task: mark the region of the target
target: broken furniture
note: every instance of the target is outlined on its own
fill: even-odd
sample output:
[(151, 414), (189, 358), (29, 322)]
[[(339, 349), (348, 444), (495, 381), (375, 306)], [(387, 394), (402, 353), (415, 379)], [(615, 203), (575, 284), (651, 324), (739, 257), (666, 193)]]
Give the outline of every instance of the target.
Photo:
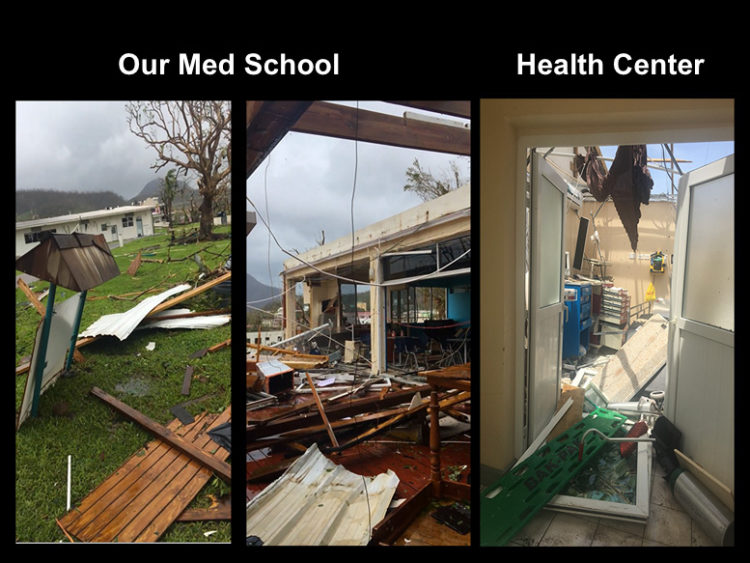
[[(75, 233), (70, 235), (50, 234), (41, 238), (40, 244), (16, 260), (16, 269), (50, 283), (46, 313), (38, 331), (21, 409), (18, 414), (17, 429), (29, 414), (36, 417), (38, 410), (39, 398), (43, 390), (52, 385), (59, 375), (70, 367), (76, 347), (76, 342), (87, 291), (119, 275), (119, 270), (103, 236)], [(63, 314), (55, 309), (55, 293), (58, 286), (79, 292), (77, 296), (66, 300), (65, 309), (76, 308)], [(50, 342), (50, 334), (56, 334), (55, 342)], [(66, 328), (68, 341), (62, 341)]]
[[(315, 393), (305, 394), (298, 389), (284, 404), (264, 410), (255, 410), (247, 412), (247, 499), (251, 500), (265, 489), (267, 480), (285, 469), (313, 443), (331, 460), (360, 476), (377, 475), (392, 470), (400, 479), (395, 496), (401, 505), (391, 509), (382, 522), (373, 528), (371, 545), (394, 544), (411, 524), (419, 527), (415, 520), (434, 498), (434, 482), (438, 483), (443, 496), (459, 490), (467, 493), (461, 498), (468, 499), (468, 446), (460, 440), (434, 448), (434, 460), (430, 447), (411, 438), (395, 441), (391, 435), (381, 441), (374, 438), (411, 421), (416, 421), (424, 425), (430, 413), (430, 386), (411, 382), (382, 386), (377, 393), (373, 388), (385, 378), (369, 378), (362, 384), (352, 380), (345, 390), (330, 391), (330, 386), (318, 386), (319, 400), (314, 400)], [(470, 399), (469, 392), (456, 390), (454, 386), (468, 388), (468, 366), (462, 372), (454, 371), (437, 398), (440, 411), (457, 417), (456, 406)], [(433, 426), (436, 432), (443, 426), (436, 422)], [(446, 475), (444, 484), (440, 470)]]
[[(439, 397), (440, 391), (460, 391), (454, 401), (469, 401), (471, 391), (470, 364), (423, 372), (427, 379), (430, 390), (429, 414), (430, 418), (430, 481), (421, 491), (407, 503), (387, 516), (373, 531), (373, 544), (391, 544), (408, 523), (408, 520), (418, 514), (432, 499), (449, 499), (459, 501), (469, 506), (471, 498), (470, 485), (445, 479), (442, 477), (439, 415), (441, 408)], [(445, 407), (453, 404), (445, 402)]]

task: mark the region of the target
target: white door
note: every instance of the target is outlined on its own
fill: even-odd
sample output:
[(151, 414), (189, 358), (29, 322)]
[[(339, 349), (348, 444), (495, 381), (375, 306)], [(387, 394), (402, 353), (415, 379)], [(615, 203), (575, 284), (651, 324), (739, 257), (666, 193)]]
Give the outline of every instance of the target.
[(733, 155), (686, 174), (680, 182), (672, 278), (669, 349), (665, 414), (681, 432), (684, 453), (702, 466), (715, 477), (734, 490), (734, 159)]
[(532, 442), (554, 414), (560, 391), (563, 315), (565, 308), (563, 298), (563, 237), (567, 187), (541, 155), (532, 152), (530, 250), (529, 327), (528, 443)]

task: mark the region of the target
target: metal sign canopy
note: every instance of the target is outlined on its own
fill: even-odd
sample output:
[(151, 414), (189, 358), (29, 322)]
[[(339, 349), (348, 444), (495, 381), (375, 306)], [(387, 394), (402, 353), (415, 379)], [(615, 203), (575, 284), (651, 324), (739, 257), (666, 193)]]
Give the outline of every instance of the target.
[(42, 238), (41, 243), (16, 260), (16, 269), (50, 283), (46, 312), (43, 321), (39, 342), (38, 357), (34, 371), (30, 376), (34, 378), (32, 416), (37, 415), (45, 368), (47, 364), (47, 355), (48, 343), (54, 310), (55, 295), (57, 286), (81, 293), (74, 321), (69, 350), (64, 370), (70, 369), (87, 291), (119, 275), (119, 269), (103, 236), (77, 233), (69, 234), (50, 233)]

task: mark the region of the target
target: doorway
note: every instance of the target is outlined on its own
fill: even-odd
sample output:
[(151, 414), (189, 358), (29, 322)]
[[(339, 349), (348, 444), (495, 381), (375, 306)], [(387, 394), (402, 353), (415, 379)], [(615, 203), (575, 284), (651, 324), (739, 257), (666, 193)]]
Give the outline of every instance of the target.
[[(529, 180), (525, 190), (525, 298), (527, 334), (525, 338), (524, 403), (519, 411), (526, 444), (536, 444), (555, 428), (550, 421), (557, 421), (567, 392), (583, 401), (578, 407), (583, 417), (601, 407), (625, 413), (633, 420), (653, 421), (660, 413), (686, 429), (685, 449), (711, 467), (712, 474), (734, 489), (734, 428), (730, 406), (734, 404), (733, 378), (734, 282), (733, 250), (734, 168), (732, 155), (682, 175), (677, 197), (657, 198), (647, 213), (640, 214), (641, 248), (618, 248), (618, 238), (632, 244), (632, 233), (625, 233), (624, 220), (601, 220), (603, 208), (609, 201), (594, 201), (587, 188), (562, 177), (564, 168), (551, 161), (552, 155), (572, 156), (548, 147), (528, 151)], [(632, 469), (641, 500), (606, 504), (605, 508), (572, 498), (553, 502), (548, 506), (624, 516), (648, 518), (648, 484), (651, 473), (651, 452), (639, 451), (639, 462)], [(708, 407), (715, 415), (709, 423), (700, 421)], [(714, 377), (707, 378), (711, 366), (720, 366)], [(650, 245), (660, 250), (642, 253)], [(675, 298), (675, 308), (670, 312), (672, 294)], [(649, 283), (645, 295), (637, 292)], [(581, 495), (600, 494), (596, 489)], [(654, 284), (660, 287), (658, 302)]]

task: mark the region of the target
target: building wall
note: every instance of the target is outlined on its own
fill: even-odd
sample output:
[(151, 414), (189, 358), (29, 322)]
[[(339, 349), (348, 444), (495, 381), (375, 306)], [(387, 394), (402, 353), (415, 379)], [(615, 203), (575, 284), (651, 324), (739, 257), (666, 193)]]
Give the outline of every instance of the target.
[[(138, 237), (137, 217), (141, 217), (143, 229), (142, 236), (150, 236), (154, 234), (153, 218), (150, 207), (145, 207), (141, 210), (129, 211), (125, 213), (94, 217), (82, 220), (77, 218), (73, 219), (67, 218), (61, 221), (52, 220), (48, 223), (41, 226), (41, 230), (49, 230), (54, 229), (59, 234), (71, 234), (75, 232), (94, 235), (102, 234), (108, 243), (118, 242), (121, 236), (124, 242)], [(16, 231), (16, 256), (21, 256), (36, 246), (37, 242), (29, 243), (25, 242), (25, 235), (34, 230), (30, 227)], [(128, 218), (126, 222), (127, 226), (123, 226), (123, 218), (132, 214), (132, 221)], [(117, 233), (112, 233), (111, 225), (117, 225)]]
[(481, 101), (480, 143), (481, 147), (479, 226), (481, 271), (479, 285), (481, 300), (479, 310), (480, 395), (480, 462), (484, 473), (506, 470), (525, 448), (520, 416), (523, 403), (523, 379), (525, 372), (523, 347), (524, 327), (524, 253), (525, 204), (521, 191), (525, 181), (526, 147), (604, 145), (731, 140), (734, 134), (733, 100), (729, 99), (602, 99), (499, 99)]
[[(652, 200), (649, 204), (641, 206), (641, 218), (638, 225), (638, 247), (636, 253), (632, 250), (629, 239), (611, 200), (604, 202), (584, 201), (581, 208), (570, 206), (566, 220), (565, 250), (570, 253), (571, 273), (592, 276), (591, 264), (584, 260), (581, 270), (573, 269), (572, 265), (575, 252), (580, 217), (589, 218), (589, 224), (584, 253), (587, 258), (600, 259), (596, 244), (591, 238), (594, 232), (598, 232), (601, 257), (606, 263), (605, 275), (611, 277), (614, 284), (627, 290), (631, 297), (631, 306), (644, 302), (649, 283), (653, 283), (656, 290), (656, 297), (669, 300), (671, 276), (671, 258), (674, 241), (676, 213), (676, 202)], [(650, 254), (657, 251), (664, 253), (666, 258), (665, 274), (650, 273)], [(597, 266), (593, 271), (596, 276), (600, 270)]]

